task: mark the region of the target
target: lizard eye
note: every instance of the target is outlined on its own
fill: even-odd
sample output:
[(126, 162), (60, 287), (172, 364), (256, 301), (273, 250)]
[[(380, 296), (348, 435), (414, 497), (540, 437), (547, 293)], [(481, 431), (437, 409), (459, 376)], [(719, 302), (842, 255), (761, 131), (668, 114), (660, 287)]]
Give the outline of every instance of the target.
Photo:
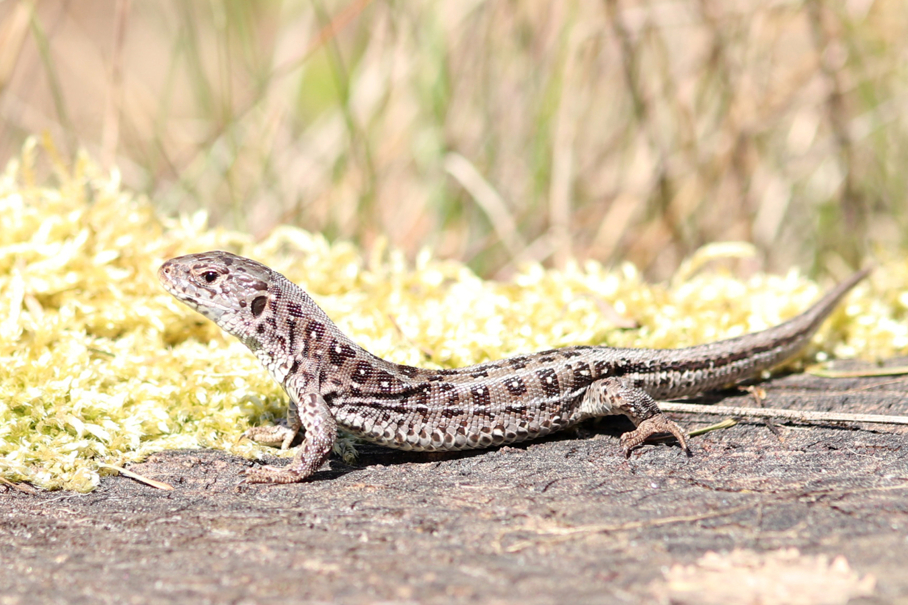
[(201, 276), (205, 282), (209, 283), (213, 283), (218, 278), (218, 273), (211, 271), (207, 271), (201, 274)]

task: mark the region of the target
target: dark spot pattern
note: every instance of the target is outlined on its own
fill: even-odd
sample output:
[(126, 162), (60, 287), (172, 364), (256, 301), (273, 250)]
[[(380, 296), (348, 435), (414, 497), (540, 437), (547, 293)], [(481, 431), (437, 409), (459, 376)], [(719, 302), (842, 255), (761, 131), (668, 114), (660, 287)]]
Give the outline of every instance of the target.
[(325, 334), (325, 324), (321, 322), (317, 321), (310, 321), (307, 325), (306, 329), (307, 331), (306, 335), (307, 339), (316, 340), (320, 340)]
[(267, 297), (263, 295), (259, 296), (252, 300), (251, 307), (251, 311), (253, 316), (257, 318), (261, 316), (264, 311), (267, 304)]
[(523, 380), (517, 376), (506, 378), (505, 385), (511, 395), (518, 397), (522, 396), (527, 392), (527, 388)]
[(473, 403), (479, 407), (487, 408), (491, 405), (490, 391), (489, 386), (482, 384), (471, 387), (470, 391)]
[(619, 375), (625, 373), (622, 371), (618, 371), (614, 364), (604, 359), (594, 361), (594, 370), (595, 374), (594, 378), (597, 379), (607, 376)]
[(399, 391), (398, 385), (400, 381), (385, 370), (374, 370), (373, 378), (381, 393), (389, 394), (394, 393)]
[(290, 316), (298, 318), (304, 317), (304, 313), (302, 307), (299, 303), (294, 301), (287, 302), (287, 310)]
[(560, 394), (560, 387), (556, 371), (552, 368), (543, 368), (536, 371), (536, 375), (546, 397), (554, 397)]
[(335, 339), (328, 347), (328, 355), (330, 363), (337, 367), (341, 367), (346, 364), (346, 362), (355, 357), (356, 353), (354, 349), (349, 344), (343, 343)]
[(296, 322), (292, 317), (287, 320), (288, 329), (287, 333), (288, 337), (287, 346), (287, 353), (293, 353), (296, 348), (296, 341), (297, 335)]
[(575, 362), (572, 366), (573, 381), (572, 388), (576, 389), (589, 386), (593, 381), (592, 372), (589, 364), (582, 362)]
[(295, 357), (288, 373), (289, 376), (293, 376), (299, 373), (300, 365), (300, 360)]
[(274, 335), (275, 342), (279, 350), (283, 351), (285, 353), (289, 353), (287, 345), (287, 341), (285, 337), (279, 334)]
[(525, 368), (530, 362), (529, 357), (525, 356), (517, 356), (506, 360), (507, 362), (513, 369), (518, 370)]
[(401, 374), (409, 378), (412, 378), (419, 374), (420, 369), (415, 367), (409, 366), (399, 366), (399, 370)]
[(373, 365), (366, 361), (359, 361), (355, 366), (352, 378), (355, 382), (362, 384), (371, 378), (375, 369)]

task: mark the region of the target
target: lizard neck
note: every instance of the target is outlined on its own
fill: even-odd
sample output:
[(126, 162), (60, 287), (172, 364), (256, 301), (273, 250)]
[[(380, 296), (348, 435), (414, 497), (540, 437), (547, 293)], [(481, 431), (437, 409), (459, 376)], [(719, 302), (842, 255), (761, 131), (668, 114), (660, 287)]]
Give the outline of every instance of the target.
[(275, 273), (267, 289), (267, 303), (257, 309), (258, 316), (252, 310), (243, 316), (227, 318), (220, 326), (241, 340), (259, 359), (277, 381), (285, 387), (292, 382), (296, 388), (305, 387), (325, 373), (323, 367), (330, 376), (354, 358), (367, 357), (379, 363), (389, 363), (371, 355), (346, 336), (304, 290)]

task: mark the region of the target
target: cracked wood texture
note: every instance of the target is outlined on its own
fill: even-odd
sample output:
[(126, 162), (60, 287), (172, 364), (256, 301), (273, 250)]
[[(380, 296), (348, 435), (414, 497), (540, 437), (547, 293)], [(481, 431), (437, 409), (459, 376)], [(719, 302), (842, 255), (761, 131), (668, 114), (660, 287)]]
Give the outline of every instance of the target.
[[(123, 477), (109, 477), (91, 494), (46, 493), (26, 494), (0, 485), (0, 601), (4, 603), (285, 603), (289, 602), (522, 603), (710, 603), (708, 590), (691, 597), (666, 571), (679, 564), (694, 566), (709, 550), (728, 555), (734, 548), (761, 554), (797, 547), (799, 560), (815, 555), (844, 556), (856, 576), (876, 578), (871, 592), (854, 603), (907, 602), (908, 591), (908, 452), (905, 428), (778, 425), (778, 437), (762, 422), (749, 422), (690, 439), (695, 456), (687, 459), (673, 447), (649, 447), (624, 460), (616, 437), (630, 426), (624, 418), (607, 418), (532, 443), (473, 452), (417, 453), (367, 446), (354, 467), (333, 459), (307, 483), (278, 486), (240, 484), (241, 459), (210, 451), (160, 453), (130, 470), (174, 485), (175, 491), (159, 491)], [(795, 374), (765, 383), (765, 406), (891, 414), (908, 414), (905, 378), (826, 379)], [(729, 391), (708, 396), (708, 401), (732, 405), (755, 405), (750, 395)], [(849, 594), (826, 594), (809, 602), (845, 603)], [(692, 428), (714, 422), (715, 418), (675, 417)], [(740, 603), (755, 602), (744, 583), (737, 590)], [(785, 578), (767, 577), (762, 585), (777, 585)]]

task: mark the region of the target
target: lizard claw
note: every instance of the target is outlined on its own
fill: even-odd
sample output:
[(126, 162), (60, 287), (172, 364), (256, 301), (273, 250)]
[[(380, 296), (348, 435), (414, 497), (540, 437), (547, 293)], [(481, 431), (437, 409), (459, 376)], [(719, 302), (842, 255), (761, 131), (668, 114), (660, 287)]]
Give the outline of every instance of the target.
[(687, 443), (687, 438), (685, 432), (674, 422), (670, 420), (663, 415), (659, 414), (642, 421), (635, 430), (623, 434), (620, 438), (620, 443), (625, 452), (625, 456), (629, 457), (632, 450), (641, 445), (650, 437), (656, 434), (660, 434), (669, 433), (675, 437), (687, 455), (691, 455), (690, 449)]

